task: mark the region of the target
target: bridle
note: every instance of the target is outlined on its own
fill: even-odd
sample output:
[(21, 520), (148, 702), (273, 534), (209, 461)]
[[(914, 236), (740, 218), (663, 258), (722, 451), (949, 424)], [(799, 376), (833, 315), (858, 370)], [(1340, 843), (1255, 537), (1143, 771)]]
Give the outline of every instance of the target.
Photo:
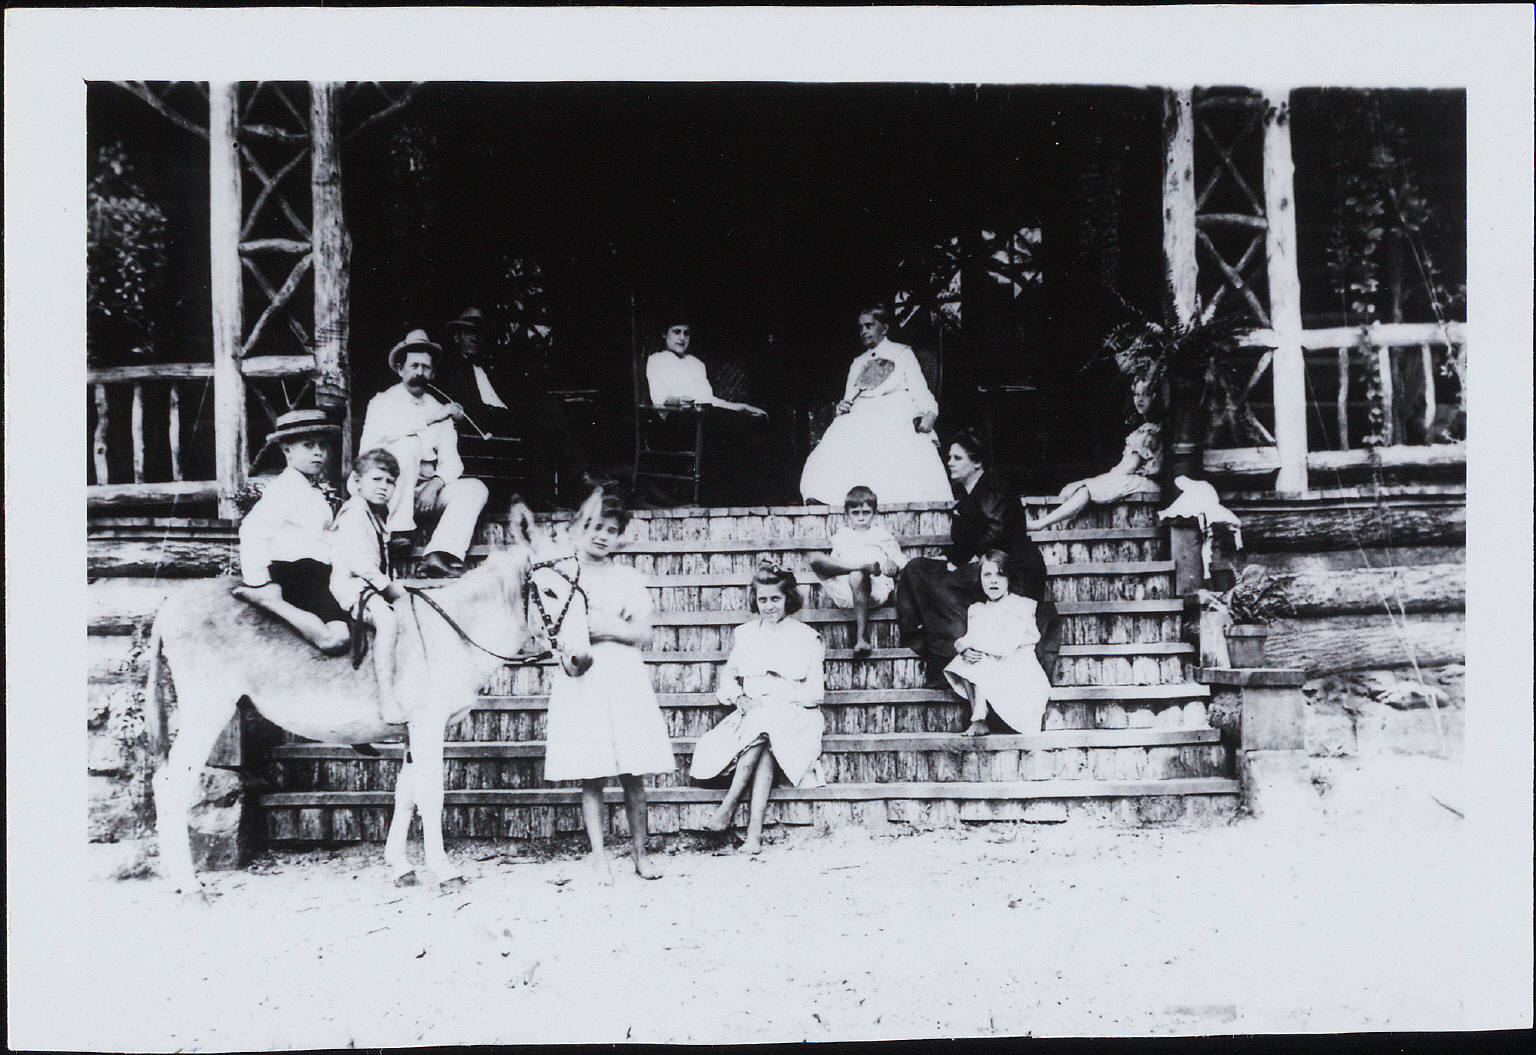
[[(587, 599), (585, 591), (580, 584), (581, 564), (573, 555), (530, 563), (523, 574), (522, 584), (525, 606), (530, 595), (537, 610), (547, 638), (552, 647), (558, 647), (558, 637), (576, 594), (581, 593), (584, 603)], [(553, 650), (546, 649), (536, 653), (508, 656), (495, 651), (479, 643), (431, 597), (429, 591), (416, 587), (404, 587), (414, 603), (418, 598), (439, 615), (465, 642), (482, 652), (505, 663), (521, 666), (537, 664), (553, 657)], [(551, 570), (571, 587), (557, 617), (552, 619), (532, 575), (539, 570)], [(568, 561), (575, 564), (575, 575), (567, 573), (559, 566)]]

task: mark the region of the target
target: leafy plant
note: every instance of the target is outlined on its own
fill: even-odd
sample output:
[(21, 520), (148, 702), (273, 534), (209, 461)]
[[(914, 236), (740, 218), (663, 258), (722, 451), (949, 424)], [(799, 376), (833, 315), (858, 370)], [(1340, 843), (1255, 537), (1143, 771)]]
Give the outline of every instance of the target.
[(166, 306), (167, 218), (163, 210), (147, 196), (121, 142), (100, 146), (92, 157), (87, 188), (87, 346), (92, 357), (147, 354), (152, 351), (157, 330)]
[(1296, 613), (1284, 582), (1261, 566), (1248, 564), (1238, 574), (1233, 586), (1220, 595), (1235, 623), (1265, 625)]
[(1202, 408), (1209, 417), (1209, 432), (1228, 427), (1238, 440), (1264, 440), (1263, 434), (1245, 399), (1245, 384), (1234, 363), (1249, 324), (1243, 316), (1231, 312), (1203, 320), (1197, 306), (1193, 319), (1185, 322), (1175, 308), (1172, 288), (1166, 289), (1162, 306), (1155, 318), (1121, 300), (1133, 318), (1112, 328), (1103, 339), (1104, 355), (1113, 359), (1123, 376), (1134, 385), (1143, 385), (1172, 401), (1168, 404)]

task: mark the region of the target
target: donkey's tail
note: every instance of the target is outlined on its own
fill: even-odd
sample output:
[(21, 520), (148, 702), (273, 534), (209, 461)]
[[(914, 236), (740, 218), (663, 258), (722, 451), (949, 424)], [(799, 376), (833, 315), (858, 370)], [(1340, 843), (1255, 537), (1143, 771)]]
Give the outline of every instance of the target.
[(162, 696), (161, 682), (163, 663), (163, 645), (161, 621), (158, 617), (154, 620), (148, 644), (148, 664), (143, 703), (146, 746), (153, 757), (163, 761), (167, 751), (167, 734)]

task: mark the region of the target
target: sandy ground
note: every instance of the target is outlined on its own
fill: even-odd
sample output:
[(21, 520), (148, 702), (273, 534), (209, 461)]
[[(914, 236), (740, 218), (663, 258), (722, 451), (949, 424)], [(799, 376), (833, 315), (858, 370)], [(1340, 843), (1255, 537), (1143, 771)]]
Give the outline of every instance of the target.
[(377, 848), (265, 855), (248, 871), (210, 875), (210, 901), (176, 898), (154, 879), (94, 883), (92, 967), (80, 985), (92, 998), (93, 1031), (78, 1043), (121, 1050), (381, 1046), (431, 1043), (817, 1040), (1008, 1035), (1225, 1033), (1462, 1026), (1465, 954), (1455, 907), (1464, 900), (1458, 862), (1464, 822), (1431, 796), (1455, 807), (1458, 767), (1430, 758), (1383, 758), (1370, 763), (1314, 760), (1326, 786), (1319, 824), (1248, 819), (1209, 829), (1115, 830), (1076, 826), (1005, 825), (894, 836), (847, 832), (778, 835), (760, 858), (695, 849), (657, 855), (667, 877), (648, 883), (621, 867), (614, 887), (597, 887), (574, 855), (541, 860), (487, 845), (454, 848), (471, 882), (460, 891), (390, 886)]

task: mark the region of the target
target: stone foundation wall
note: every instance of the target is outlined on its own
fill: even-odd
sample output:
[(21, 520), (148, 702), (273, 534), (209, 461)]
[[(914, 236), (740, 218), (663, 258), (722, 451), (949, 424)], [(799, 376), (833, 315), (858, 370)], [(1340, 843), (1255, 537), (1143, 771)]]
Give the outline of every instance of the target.
[[(1312, 677), (1303, 688), (1307, 703), (1306, 730), (1307, 751), (1313, 756), (1344, 756), (1383, 753), (1460, 755), (1463, 745), (1465, 719), (1464, 664), (1453, 663), (1427, 668), (1395, 668), (1349, 671)], [(1438, 706), (1439, 733), (1436, 728), (1436, 714), (1430, 702)]]

